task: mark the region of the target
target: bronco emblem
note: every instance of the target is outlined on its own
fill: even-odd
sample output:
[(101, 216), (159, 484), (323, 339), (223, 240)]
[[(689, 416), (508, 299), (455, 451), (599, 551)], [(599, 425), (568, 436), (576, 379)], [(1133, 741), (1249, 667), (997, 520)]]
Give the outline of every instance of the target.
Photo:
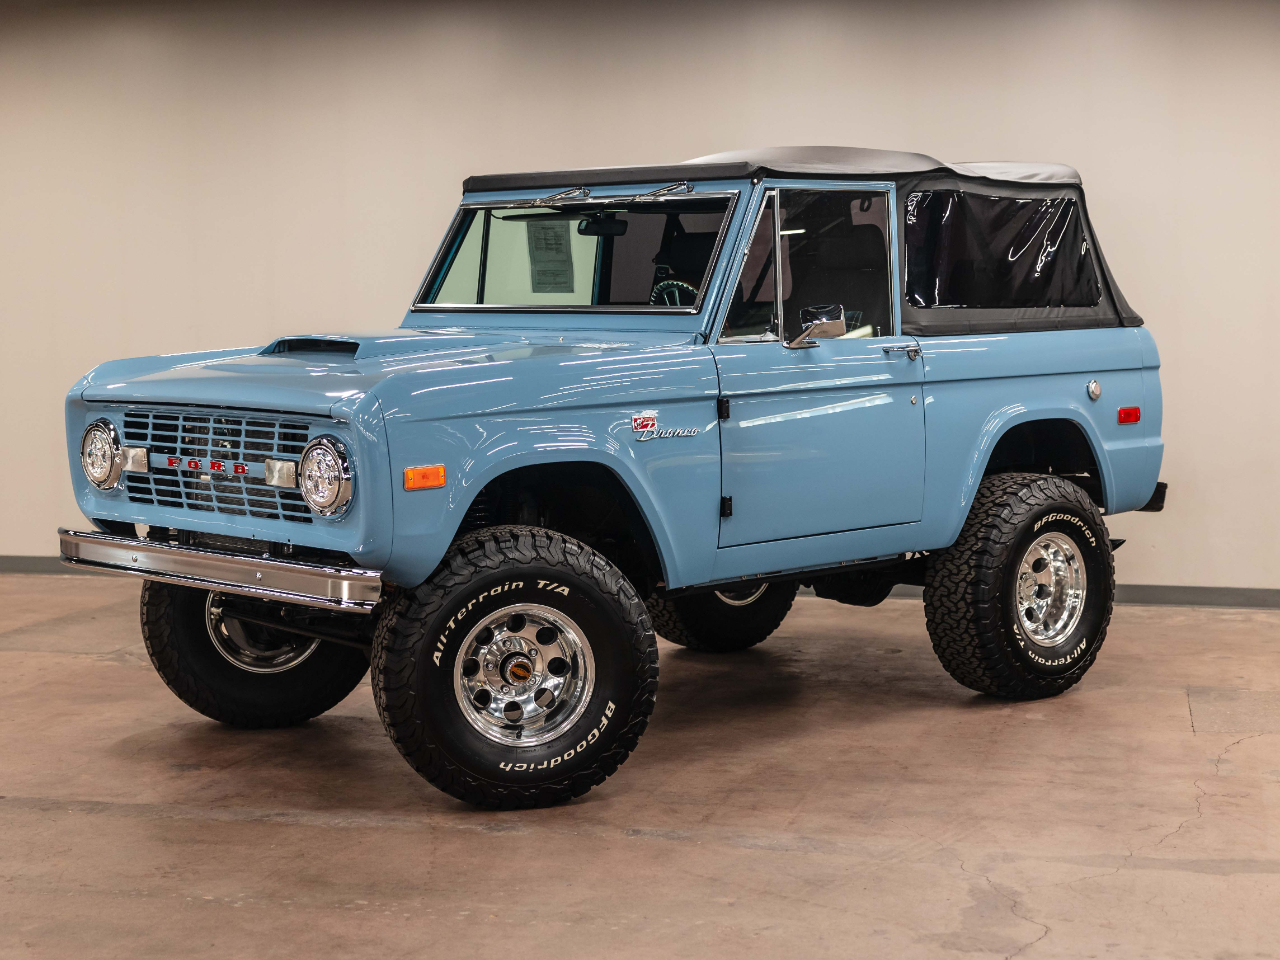
[(633, 431), (641, 434), (635, 439), (639, 442), (662, 438), (695, 436), (700, 432), (698, 427), (682, 428), (659, 428), (657, 424), (657, 410), (648, 410), (632, 416), (632, 425)]

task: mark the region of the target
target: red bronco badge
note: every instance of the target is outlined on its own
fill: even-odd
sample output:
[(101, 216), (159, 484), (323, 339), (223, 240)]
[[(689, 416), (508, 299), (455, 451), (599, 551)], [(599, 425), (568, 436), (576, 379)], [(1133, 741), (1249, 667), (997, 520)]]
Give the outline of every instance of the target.
[(657, 423), (657, 411), (645, 411), (632, 417), (632, 421), (633, 431), (638, 432), (656, 429)]

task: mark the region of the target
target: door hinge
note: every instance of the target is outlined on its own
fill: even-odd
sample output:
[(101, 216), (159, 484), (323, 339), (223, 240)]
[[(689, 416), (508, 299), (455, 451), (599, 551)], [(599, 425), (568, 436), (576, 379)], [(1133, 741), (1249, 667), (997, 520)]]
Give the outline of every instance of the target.
[(732, 503), (732, 497), (726, 497), (722, 496), (720, 502), (720, 518), (726, 518), (731, 517), (733, 512)]
[(717, 400), (717, 404), (718, 420), (723, 421), (730, 419), (730, 402), (728, 397), (724, 396), (719, 396)]

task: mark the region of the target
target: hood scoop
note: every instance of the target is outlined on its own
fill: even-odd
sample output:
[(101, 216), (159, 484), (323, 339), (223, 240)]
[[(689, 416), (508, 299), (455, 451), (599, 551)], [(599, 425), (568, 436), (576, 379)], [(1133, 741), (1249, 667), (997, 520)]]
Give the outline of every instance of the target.
[(339, 338), (317, 337), (292, 337), (280, 339), (265, 349), (262, 355), (296, 354), (323, 355), (333, 360), (354, 359), (361, 345), (358, 341)]

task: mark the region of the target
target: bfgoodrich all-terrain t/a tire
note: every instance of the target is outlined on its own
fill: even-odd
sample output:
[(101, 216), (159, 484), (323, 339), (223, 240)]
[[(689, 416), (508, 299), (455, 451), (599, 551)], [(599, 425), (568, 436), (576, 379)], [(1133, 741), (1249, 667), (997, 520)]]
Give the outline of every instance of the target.
[(372, 674), (376, 705), (388, 734), (414, 770), (440, 789), (479, 808), (508, 809), (547, 806), (582, 795), (614, 773), (634, 749), (654, 707), (658, 676), (656, 640), (645, 607), (627, 578), (603, 556), (572, 538), (532, 526), (499, 526), (476, 531), (455, 544), (432, 577), (415, 589), (405, 590), (383, 615), (375, 635)]
[(1019, 701), (1058, 695), (1078, 682), (1092, 665), (1105, 638), (1114, 597), (1114, 565), (1106, 528), (1098, 508), (1081, 488), (1064, 478), (1047, 475), (1014, 473), (989, 476), (981, 484), (959, 538), (951, 547), (928, 558), (924, 599), (929, 633), (936, 653), (946, 670), (960, 683), (977, 691)]
[(196, 711), (223, 723), (240, 728), (268, 728), (298, 724), (326, 712), (352, 692), (368, 672), (368, 657), (361, 650), (335, 644), (251, 630), (247, 638), (261, 642), (261, 650), (250, 645), (242, 649), (224, 636), (221, 648), (210, 632), (221, 622), (216, 611), (217, 596), (207, 591), (146, 580), (141, 591), (141, 620), (144, 643), (154, 666), (171, 691)]
[(762, 642), (779, 627), (792, 606), (797, 590), (796, 582), (751, 583), (741, 587), (671, 598), (654, 595), (648, 599), (647, 606), (656, 631), (666, 640), (698, 652), (727, 653), (747, 649)]

